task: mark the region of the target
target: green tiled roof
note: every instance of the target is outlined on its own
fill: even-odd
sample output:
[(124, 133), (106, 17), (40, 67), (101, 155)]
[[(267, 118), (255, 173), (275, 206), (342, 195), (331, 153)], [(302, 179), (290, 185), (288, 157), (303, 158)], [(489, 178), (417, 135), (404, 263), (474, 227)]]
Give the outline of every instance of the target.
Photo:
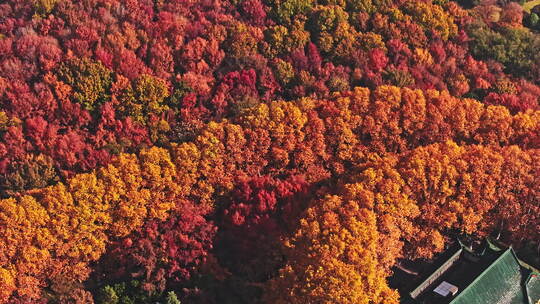
[(540, 274), (534, 273), (529, 276), (529, 277), (526, 283), (527, 293), (527, 295), (531, 304), (536, 304), (539, 300), (540, 302)]
[[(456, 296), (449, 304), (534, 304), (539, 300), (540, 288), (537, 277), (529, 277), (529, 274), (524, 273), (513, 250), (510, 248), (505, 251), (467, 287)], [(528, 277), (529, 285), (525, 281), (524, 276)]]

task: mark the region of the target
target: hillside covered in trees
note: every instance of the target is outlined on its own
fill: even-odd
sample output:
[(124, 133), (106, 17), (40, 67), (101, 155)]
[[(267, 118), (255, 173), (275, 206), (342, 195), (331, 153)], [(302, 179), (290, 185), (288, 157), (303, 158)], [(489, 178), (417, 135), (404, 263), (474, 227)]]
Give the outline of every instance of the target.
[(530, 246), (540, 251), (540, 6), (523, 10), (522, 4), (503, 0), (461, 1), (434, 0), (8, 0), (0, 2), (0, 303), (85, 303), (122, 304), (134, 303), (201, 304), (284, 303), (398, 304), (400, 296), (387, 282), (400, 260), (433, 259), (456, 236), (484, 237), (495, 234), (515, 248)]

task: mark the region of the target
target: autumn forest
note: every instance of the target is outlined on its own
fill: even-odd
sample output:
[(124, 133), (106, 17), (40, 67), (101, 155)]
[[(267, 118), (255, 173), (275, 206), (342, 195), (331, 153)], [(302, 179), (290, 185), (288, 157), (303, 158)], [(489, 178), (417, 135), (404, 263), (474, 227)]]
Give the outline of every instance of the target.
[(278, 303), (399, 304), (400, 294), (389, 282), (400, 260), (430, 260), (458, 236), (483, 238), (494, 234), (517, 249), (529, 246), (540, 252), (540, 8), (524, 9), (524, 2), (496, 0), (0, 0), (0, 303), (207, 304)]

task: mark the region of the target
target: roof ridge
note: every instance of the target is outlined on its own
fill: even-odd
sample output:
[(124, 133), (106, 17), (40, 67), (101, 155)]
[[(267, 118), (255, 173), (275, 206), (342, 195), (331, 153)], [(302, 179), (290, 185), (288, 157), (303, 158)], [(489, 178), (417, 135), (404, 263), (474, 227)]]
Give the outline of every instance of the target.
[(440, 272), (437, 276), (437, 273), (440, 269), (448, 266), (447, 269), (451, 266), (458, 257), (463, 253), (464, 247), (460, 244), (461, 246), (445, 261), (434, 270), (431, 273), (431, 274), (421, 281), (419, 285), (411, 291), (410, 290), (409, 294), (413, 299), (421, 294), (432, 284), (437, 280), (437, 278), (441, 276)]

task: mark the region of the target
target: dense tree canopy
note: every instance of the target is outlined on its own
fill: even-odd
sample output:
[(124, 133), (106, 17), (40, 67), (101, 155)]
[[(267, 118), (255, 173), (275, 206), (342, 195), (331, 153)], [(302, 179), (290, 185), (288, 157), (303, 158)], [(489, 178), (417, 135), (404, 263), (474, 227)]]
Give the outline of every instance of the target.
[[(485, 234), (502, 224), (515, 241), (525, 241), (537, 227), (536, 179), (539, 112), (530, 112), (513, 115), (503, 106), (487, 106), (473, 100), (454, 98), (443, 92), (380, 87), (372, 92), (364, 88), (342, 93), (329, 100), (302, 99), (295, 102), (273, 102), (251, 108), (231, 121), (213, 122), (203, 127), (193, 141), (172, 145), (169, 150), (157, 148), (143, 149), (137, 154), (121, 154), (109, 165), (91, 173), (79, 174), (61, 183), (1, 201), (5, 250), (2, 265), (6, 297), (41, 298), (41, 286), (49, 285), (55, 297), (81, 296), (72, 289), (89, 276), (92, 264), (101, 259), (99, 280), (137, 279), (145, 290), (161, 291), (183, 285), (210, 252), (215, 228), (207, 218), (216, 209), (220, 230), (215, 253), (221, 266), (229, 269), (227, 273), (255, 283), (274, 275), (287, 281), (271, 280), (271, 288), (295, 288), (296, 284), (313, 284), (294, 277), (311, 268), (310, 263), (325, 263), (324, 270), (342, 266), (359, 275), (368, 275), (380, 292), (361, 284), (342, 288), (350, 293), (335, 295), (353, 303), (355, 298), (394, 299), (395, 295), (383, 282), (398, 257), (429, 257), (443, 248), (445, 234), (454, 228), (467, 233)], [(374, 252), (354, 253), (361, 259), (373, 259), (370, 275), (348, 259), (342, 264), (325, 260), (325, 256), (337, 257), (341, 254), (318, 252), (320, 245), (335, 241), (323, 233), (319, 246), (301, 241), (304, 236), (315, 243), (315, 238), (292, 232), (311, 222), (325, 221), (326, 211), (344, 218), (332, 224), (336, 230), (354, 234), (338, 242), (355, 242), (354, 237), (367, 238), (359, 242), (375, 243)], [(342, 198), (325, 195), (331, 188), (320, 183), (336, 179), (343, 189)], [(329, 295), (324, 289), (306, 293), (300, 286), (297, 301)], [(296, 261), (312, 250), (323, 256), (308, 263)], [(326, 197), (308, 204), (307, 188), (310, 184), (318, 190), (311, 195)], [(322, 287), (327, 276), (321, 273), (310, 279)], [(348, 223), (350, 210), (358, 210), (358, 223)], [(257, 174), (266, 174), (274, 177), (249, 178)], [(285, 172), (297, 176), (283, 179)], [(288, 234), (293, 238), (280, 243)], [(450, 140), (457, 143), (436, 144)], [(348, 284), (337, 277), (338, 284)]]
[(517, 248), (529, 242), (539, 245), (540, 108), (539, 11), (526, 12), (518, 3), (505, 1), (345, 0), (241, 0), (229, 1), (5, 0), (0, 5), (0, 303), (340, 303), (399, 303), (399, 294), (386, 283), (399, 259), (432, 259), (456, 234), (483, 237), (495, 232)]

